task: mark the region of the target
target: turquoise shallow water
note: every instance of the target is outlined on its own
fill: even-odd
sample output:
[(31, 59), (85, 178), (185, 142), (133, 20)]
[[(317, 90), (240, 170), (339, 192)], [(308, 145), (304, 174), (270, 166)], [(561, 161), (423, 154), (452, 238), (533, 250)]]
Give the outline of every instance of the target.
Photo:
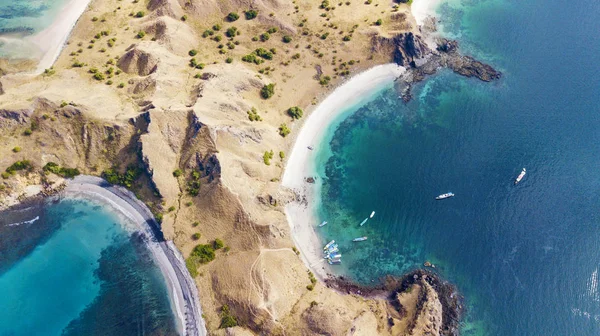
[[(467, 311), (462, 327), (464, 335), (600, 335), (600, 298), (597, 272), (600, 267), (600, 174), (600, 108), (596, 100), (600, 95), (600, 42), (599, 1), (583, 0), (569, 6), (553, 1), (529, 0), (518, 2), (506, 0), (482, 0), (445, 3), (439, 9), (444, 31), (459, 40), (463, 51), (487, 61), (505, 73), (503, 79), (494, 83), (482, 83), (444, 71), (416, 87), (413, 101), (407, 104), (400, 102), (392, 90), (377, 93), (375, 99), (344, 119), (317, 151), (317, 162), (324, 180), (319, 218), (331, 223), (320, 229), (323, 242), (333, 239), (339, 241), (344, 264), (333, 269), (362, 283), (371, 283), (386, 274), (400, 274), (422, 266), (425, 260), (433, 262), (440, 275), (456, 284), (466, 299)], [(513, 181), (524, 166), (529, 172), (520, 185), (514, 186)], [(457, 196), (445, 201), (435, 201), (434, 197), (450, 190)], [(373, 209), (378, 213), (361, 228), (359, 224)], [(368, 235), (369, 241), (352, 244), (351, 238)]]
[(177, 334), (164, 278), (153, 261), (140, 236), (125, 231), (119, 218), (96, 204), (81, 200), (68, 199), (55, 204), (49, 204), (37, 211), (38, 221), (14, 225), (11, 214), (5, 213), (0, 216), (2, 253), (0, 253), (0, 285), (4, 294), (0, 298), (0, 335), (162, 335)]
[(40, 52), (35, 46), (27, 42), (24, 37), (41, 31), (51, 25), (57, 18), (60, 11), (68, 2), (67, 0), (0, 0), (0, 57), (18, 58), (23, 57), (29, 58), (39, 56)]

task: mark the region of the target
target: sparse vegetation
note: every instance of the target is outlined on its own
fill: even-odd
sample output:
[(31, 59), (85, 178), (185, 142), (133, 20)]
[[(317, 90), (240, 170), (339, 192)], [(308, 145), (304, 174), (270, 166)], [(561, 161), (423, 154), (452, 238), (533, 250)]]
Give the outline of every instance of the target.
[(250, 121), (262, 121), (262, 119), (258, 113), (255, 107), (251, 107), (253, 108), (249, 111), (247, 111), (248, 117)]
[(260, 35), (260, 40), (264, 42), (265, 42), (270, 39), (270, 34), (268, 33), (264, 33)]
[(283, 35), (282, 41), (285, 43), (289, 43), (293, 40), (292, 39), (290, 36), (286, 35), (284, 37)]
[(199, 240), (201, 238), (201, 234), (199, 233), (195, 233), (192, 235), (192, 239), (195, 240)]
[(124, 174), (119, 173), (117, 168), (110, 168), (102, 172), (101, 176), (111, 184), (116, 184), (124, 186), (128, 188), (132, 187), (134, 182), (140, 177), (142, 173), (142, 169), (134, 166), (128, 166)]
[(264, 85), (260, 92), (260, 94), (263, 99), (267, 99), (271, 98), (274, 94), (274, 90), (275, 84), (271, 83), (272, 84)]
[(249, 10), (244, 13), (245, 15), (246, 20), (251, 20), (257, 17), (259, 11), (252, 9), (250, 10)]
[(144, 17), (145, 13), (142, 11), (138, 11), (135, 15), (136, 18), (140, 18)]
[(180, 19), (182, 20), (180, 21), (185, 21), (183, 22), (187, 21), (187, 15), (183, 15)]
[(226, 19), (227, 21), (232, 22), (237, 21), (239, 18), (239, 14), (238, 14), (235, 12), (231, 12), (227, 15)]
[(226, 304), (222, 306), (221, 311), (221, 323), (219, 327), (220, 328), (228, 328), (238, 326), (236, 318), (232, 315), (227, 304)]
[(283, 160), (285, 157), (285, 153), (282, 151), (280, 151), (279, 154), (280, 159)]
[(198, 275), (197, 268), (202, 264), (208, 263), (215, 259), (215, 252), (213, 246), (208, 244), (198, 244), (192, 251), (190, 255), (186, 260), (186, 266), (193, 278)]
[(11, 166), (7, 167), (2, 175), (3, 178), (6, 179), (12, 175), (13, 175), (18, 171), (25, 170), (29, 170), (33, 167), (30, 161), (26, 160), (21, 160), (23, 161), (18, 161), (14, 162)]
[(303, 115), (303, 110), (297, 106), (293, 106), (295, 107), (290, 107), (287, 111), (288, 115), (292, 117), (292, 119), (300, 119)]
[(374, 24), (377, 26), (381, 26), (383, 22), (382, 19), (378, 19)]
[(265, 153), (263, 155), (263, 160), (265, 165), (271, 165), (270, 160), (273, 159), (274, 153), (272, 150), (270, 151), (265, 151)]
[(19, 153), (22, 149), (21, 147), (17, 146), (15, 147), (11, 150), (15, 153)]
[(224, 247), (224, 242), (220, 239), (218, 238), (217, 237), (213, 243), (213, 246), (215, 250), (218, 250)]
[(168, 212), (172, 212), (177, 209), (176, 208), (175, 206), (171, 206), (168, 208)]
[(230, 38), (236, 37), (235, 36), (240, 34), (240, 32), (238, 31), (237, 27), (234, 26), (229, 28), (226, 31), (226, 36)]
[(139, 39), (141, 39), (145, 37), (146, 33), (143, 31), (139, 31), (136, 36)]
[(57, 164), (53, 162), (48, 162), (43, 168), (44, 172), (49, 173), (53, 173), (57, 175), (61, 176), (65, 178), (73, 178), (81, 174), (79, 170), (76, 168), (71, 168), (61, 167)]
[(174, 177), (178, 177), (182, 175), (183, 173), (184, 172), (180, 169), (175, 169), (177, 170), (173, 171), (173, 175)]
[(279, 133), (282, 137), (286, 137), (291, 131), (285, 123), (282, 123), (279, 128)]
[(56, 72), (53, 67), (51, 67), (49, 68), (44, 70), (44, 71), (43, 75), (46, 76), (51, 76), (55, 74)]
[(189, 56), (193, 56), (192, 57), (197, 55), (197, 50), (193, 49), (188, 52)]
[(227, 58), (226, 58), (225, 62), (230, 64), (231, 63), (233, 62), (233, 58), (229, 57)]
[(190, 180), (188, 180), (186, 189), (189, 195), (194, 196), (194, 197), (198, 195), (200, 190), (201, 184), (200, 177), (201, 179), (201, 173), (198, 171), (192, 171)]

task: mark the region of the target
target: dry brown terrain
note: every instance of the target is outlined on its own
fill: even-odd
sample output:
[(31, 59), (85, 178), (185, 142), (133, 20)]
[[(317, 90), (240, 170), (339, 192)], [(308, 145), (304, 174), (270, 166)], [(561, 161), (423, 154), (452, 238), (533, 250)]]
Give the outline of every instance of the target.
[[(328, 335), (440, 335), (441, 307), (435, 291), (425, 281), (397, 299), (405, 309), (393, 308), (386, 299), (370, 299), (338, 293), (319, 282), (309, 291), (310, 275), (294, 249), (282, 206), (295, 196), (278, 185), (286, 154), (301, 124), (286, 113), (288, 108), (299, 105), (307, 114), (326, 93), (353, 73), (392, 60), (390, 49), (373, 49), (373, 36), (389, 37), (413, 29), (414, 23), (406, 5), (383, 0), (330, 2), (327, 9), (321, 8), (321, 1), (243, 0), (162, 0), (140, 1), (94, 0), (77, 25), (67, 45), (50, 74), (38, 76), (8, 75), (0, 78), (0, 172), (18, 160), (29, 160), (32, 167), (0, 178), (0, 190), (6, 203), (11, 195), (25, 194), (25, 186), (44, 179), (40, 169), (49, 162), (78, 169), (83, 173), (97, 175), (110, 168), (123, 172), (130, 164), (145, 171), (130, 187), (162, 218), (163, 231), (187, 257), (197, 244), (211, 244), (217, 237), (227, 246), (217, 251), (214, 261), (193, 266), (207, 325), (211, 334)], [(260, 64), (242, 62), (242, 57), (261, 47), (272, 54)], [(240, 326), (220, 330), (222, 305), (227, 305)], [(268, 99), (261, 98), (261, 87), (274, 82), (274, 95)], [(247, 21), (243, 12), (252, 9), (259, 11), (257, 17)], [(274, 156), (269, 165), (264, 164), (263, 153), (273, 150)], [(262, 120), (250, 121), (248, 111), (254, 108)], [(231, 23), (225, 19), (229, 12), (238, 12), (239, 19)], [(278, 129), (284, 123), (292, 133), (283, 138)], [(418, 296), (427, 293), (425, 305), (417, 306)], [(228, 29), (234, 27), (240, 35), (225, 36)], [(199, 181), (198, 196), (193, 190)], [(265, 32), (275, 28), (267, 39)]]

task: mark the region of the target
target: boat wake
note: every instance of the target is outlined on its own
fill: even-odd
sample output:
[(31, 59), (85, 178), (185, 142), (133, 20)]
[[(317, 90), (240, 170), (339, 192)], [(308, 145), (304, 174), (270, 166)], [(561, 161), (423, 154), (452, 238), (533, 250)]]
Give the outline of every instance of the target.
[(8, 226), (17, 226), (25, 224), (31, 224), (38, 220), (39, 220), (39, 216), (36, 216), (36, 217), (30, 220), (21, 222), (19, 222), (5, 225)]

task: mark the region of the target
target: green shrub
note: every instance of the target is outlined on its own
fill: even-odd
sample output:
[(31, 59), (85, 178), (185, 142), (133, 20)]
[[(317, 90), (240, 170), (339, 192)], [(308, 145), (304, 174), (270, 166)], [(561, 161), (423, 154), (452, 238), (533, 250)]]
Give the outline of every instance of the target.
[(195, 247), (192, 251), (190, 257), (194, 257), (199, 264), (202, 264), (207, 263), (215, 259), (215, 253), (214, 249), (212, 245), (204, 244), (200, 244)]
[(171, 212), (177, 209), (176, 208), (175, 206), (171, 206), (168, 208), (168, 212)]
[(33, 132), (30, 128), (28, 128), (24, 130), (23, 134), (26, 136), (30, 136)]
[(207, 38), (205, 37), (211, 36), (215, 33), (212, 30), (208, 29), (209, 30), (205, 30), (202, 35), (202, 37)]
[(227, 58), (226, 58), (225, 62), (228, 63), (232, 63), (233, 62), (233, 58), (229, 57)]
[(323, 34), (319, 37), (323, 40), (324, 40), (328, 37), (329, 33), (325, 33)]
[(321, 85), (325, 85), (329, 84), (329, 83), (331, 79), (331, 77), (329, 76), (324, 76), (320, 78), (319, 82)]
[(146, 14), (142, 11), (138, 11), (135, 15), (135, 17), (140, 18), (144, 16)]
[(218, 35), (213, 38), (214, 40), (214, 41), (218, 42), (222, 41), (222, 36), (220, 35)]
[(95, 17), (95, 15), (92, 19), (93, 23), (94, 22), (98, 21), (98, 17)]
[[(197, 222), (192, 223), (192, 227), (197, 227), (199, 224), (199, 222), (195, 221)], [(190, 207), (192, 205), (191, 202), (187, 202), (190, 203)], [(187, 203), (186, 204), (187, 206)]]
[(289, 43), (293, 40), (292, 39), (290, 36), (286, 35), (284, 37), (283, 35), (282, 41), (285, 43)]
[(264, 85), (260, 92), (260, 94), (263, 99), (267, 99), (271, 98), (274, 94), (274, 90), (275, 84), (271, 83), (272, 84)]
[(133, 184), (139, 177), (143, 173), (142, 169), (134, 166), (129, 166), (123, 174), (119, 173), (116, 168), (110, 168), (102, 172), (101, 176), (111, 184), (115, 184), (122, 185), (128, 188), (131, 188)]
[(193, 279), (194, 278), (198, 276), (197, 266), (198, 268), (198, 266), (194, 258), (190, 257), (186, 259), (186, 267)]
[(218, 238), (213, 242), (213, 246), (215, 250), (218, 250), (224, 247), (224, 242), (220, 239)]
[(279, 128), (279, 133), (282, 137), (286, 137), (291, 131), (285, 123), (282, 123)]
[(381, 26), (383, 22), (382, 19), (378, 19), (374, 24), (378, 26)]
[(268, 60), (272, 60), (273, 59), (273, 55), (274, 53), (263, 48), (257, 48), (254, 52), (256, 55), (260, 57)]
[(144, 31), (140, 31), (136, 36), (138, 39), (143, 39), (141, 38), (145, 37), (146, 33)]
[(12, 175), (6, 172), (3, 172), (0, 174), (3, 179), (7, 179)]
[(314, 290), (314, 285), (312, 284), (310, 284), (305, 287), (310, 291)]
[(214, 25), (213, 25), (212, 29), (216, 31), (218, 31), (222, 28), (220, 24), (216, 24)]
[(270, 151), (265, 151), (264, 155), (263, 156), (263, 160), (265, 164), (266, 165), (270, 165), (270, 161), (273, 157), (274, 156), (274, 152), (272, 150)]
[(280, 159), (282, 159), (282, 161), (285, 157), (285, 153), (282, 151), (280, 151), (279, 154)]
[(249, 111), (247, 111), (248, 117), (250, 121), (262, 121), (262, 119), (258, 113), (256, 109), (257, 108), (251, 107), (253, 108)]
[(220, 328), (228, 328), (238, 326), (236, 318), (232, 315), (231, 314), (228, 305), (225, 304), (221, 309), (221, 323), (219, 327)]
[(257, 17), (259, 11), (252, 9), (250, 10), (249, 10), (244, 13), (245, 15), (246, 20), (251, 20)]
[(125, 83), (121, 82), (122, 83), (119, 83), (117, 87), (120, 88), (124, 88), (125, 87)]
[(15, 147), (11, 150), (15, 153), (17, 153), (21, 151), (22, 149), (21, 147), (17, 146)]
[(178, 177), (182, 175), (183, 173), (184, 172), (180, 169), (175, 169), (177, 170), (173, 171), (173, 175), (174, 177)]
[(51, 67), (49, 68), (44, 70), (44, 71), (43, 75), (46, 76), (50, 76), (54, 75), (56, 71), (55, 71), (53, 67)]
[(231, 27), (226, 30), (226, 36), (231, 38), (235, 37), (235, 36), (240, 34), (240, 33), (236, 27)]
[(351, 36), (347, 35), (343, 37), (343, 41), (350, 41), (351, 40)]
[(11, 175), (12, 175), (17, 171), (24, 170), (28, 170), (32, 168), (32, 165), (30, 161), (26, 160), (21, 160), (23, 161), (17, 161), (15, 162), (10, 166), (6, 168), (5, 172)]
[(199, 233), (195, 233), (192, 235), (192, 239), (195, 240), (197, 240), (201, 238), (201, 234)]
[(180, 19), (182, 20), (180, 21), (186, 21), (187, 19), (187, 15), (183, 15)]
[(189, 56), (193, 56), (192, 57), (196, 55), (197, 55), (197, 50), (193, 49), (188, 52)]
[(300, 108), (296, 106), (292, 107), (291, 107), (287, 110), (288, 116), (289, 114), (292, 118), (293, 119), (300, 119), (303, 115), (303, 110)]
[(272, 34), (276, 33), (278, 30), (278, 28), (274, 27), (272, 27), (268, 29), (267, 32), (267, 33)]
[(94, 74), (93, 77), (96, 80), (101, 81), (105, 79), (105, 76), (101, 73), (98, 72)]
[(264, 33), (260, 35), (260, 40), (264, 42), (270, 39), (270, 34), (268, 33)]
[(79, 170), (76, 168), (71, 168), (61, 167), (57, 164), (53, 162), (48, 162), (43, 168), (44, 171), (56, 174), (65, 178), (73, 178), (81, 174)]
[(191, 174), (191, 178), (188, 180), (186, 190), (187, 191), (189, 195), (194, 196), (194, 197), (198, 195), (200, 190), (201, 185), (201, 181), (200, 180), (201, 176), (200, 172), (194, 170)]
[(239, 15), (235, 12), (231, 12), (227, 15), (226, 19), (227, 21), (232, 22), (233, 22), (239, 19)]

